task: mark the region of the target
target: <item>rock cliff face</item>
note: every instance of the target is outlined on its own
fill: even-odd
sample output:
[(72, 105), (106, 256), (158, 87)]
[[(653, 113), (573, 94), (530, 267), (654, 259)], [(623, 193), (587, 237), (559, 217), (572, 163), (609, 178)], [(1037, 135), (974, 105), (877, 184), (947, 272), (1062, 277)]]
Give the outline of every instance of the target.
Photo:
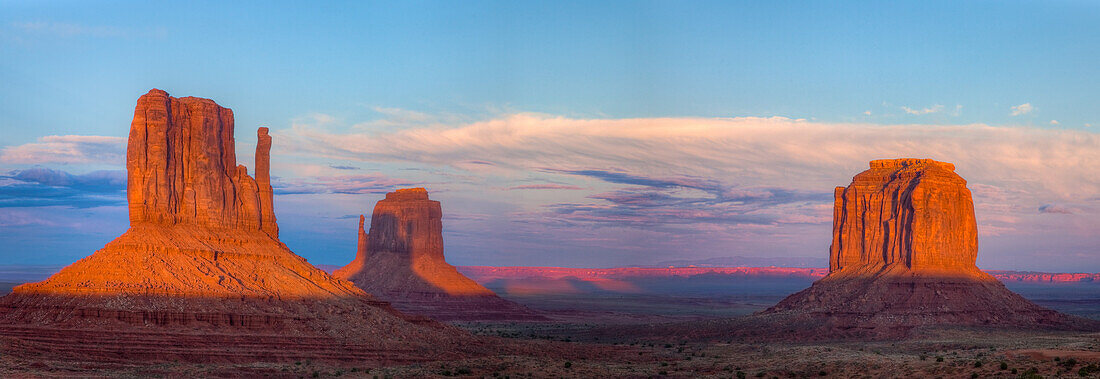
[[(429, 200), (427, 191), (422, 188), (398, 189), (386, 194), (385, 198), (376, 204), (370, 223), (370, 237), (367, 244), (369, 253), (380, 254), (390, 254), (407, 259), (413, 267), (427, 268), (444, 263), (442, 233), (442, 213), (439, 201)], [(484, 294), (488, 292), (471, 281), (467, 283), (460, 280), (444, 289), (456, 293)]]
[(139, 99), (131, 129), (127, 156), (130, 229), (97, 252), (65, 268), (45, 281), (18, 286), (0, 301), (0, 334), (19, 338), (24, 350), (7, 351), (13, 355), (42, 350), (92, 359), (167, 359), (244, 361), (316, 357), (320, 359), (361, 359), (369, 361), (416, 360), (437, 356), (464, 356), (472, 336), (424, 318), (402, 314), (346, 281), (324, 273), (290, 251), (278, 238), (269, 173), (270, 138), (265, 127), (258, 131), (255, 180), (235, 160), (232, 111), (204, 98), (171, 98), (165, 91), (153, 90)]
[(257, 180), (248, 175), (245, 166), (236, 164), (233, 114), (231, 110), (221, 107), (211, 100), (192, 97), (172, 98), (166, 92), (154, 89), (139, 99), (131, 126), (127, 155), (128, 183), (127, 192), (132, 224), (149, 223), (163, 225), (187, 224), (218, 228), (236, 228), (250, 230), (276, 231), (271, 237), (277, 237), (274, 215), (272, 191), (268, 174), (271, 140), (266, 128), (260, 128), (256, 154)]
[(763, 314), (783, 319), (790, 334), (821, 338), (833, 338), (849, 336), (894, 337), (904, 335), (916, 327), (931, 325), (979, 325), (1046, 328), (1077, 327), (1088, 323), (1038, 306), (1009, 291), (997, 280), (975, 267), (978, 245), (973, 203), (965, 180), (955, 174), (953, 165), (928, 159), (872, 160), (869, 170), (856, 175), (849, 187), (838, 187), (835, 192), (833, 240), (830, 250), (830, 273), (807, 289), (790, 296)]
[(928, 159), (894, 159), (871, 161), (870, 169), (855, 176), (849, 187), (836, 187), (834, 209), (834, 235), (830, 253), (830, 270), (838, 275), (859, 275), (897, 266), (909, 271), (920, 272), (970, 273), (976, 270), (977, 236), (973, 202), (965, 180), (955, 174), (953, 165)]
[(420, 314), (446, 321), (463, 320), (542, 319), (539, 315), (515, 303), (499, 298), (491, 291), (463, 275), (444, 260), (442, 234), (442, 212), (440, 203), (429, 199), (427, 191), (421, 187), (390, 192), (376, 204), (371, 218), (369, 234), (364, 229), (365, 218), (360, 216), (358, 249), (355, 259), (346, 266), (335, 271), (334, 276), (351, 281), (361, 288), (384, 300), (389, 301), (399, 310), (415, 314)]

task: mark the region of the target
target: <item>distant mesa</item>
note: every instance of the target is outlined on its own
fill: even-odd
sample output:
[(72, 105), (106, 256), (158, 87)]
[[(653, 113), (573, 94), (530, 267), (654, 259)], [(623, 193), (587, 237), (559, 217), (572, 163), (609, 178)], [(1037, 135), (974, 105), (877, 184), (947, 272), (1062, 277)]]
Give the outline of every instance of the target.
[(1001, 282), (975, 266), (978, 249), (976, 223), (972, 197), (964, 179), (955, 173), (953, 164), (926, 159), (889, 159), (871, 161), (870, 169), (856, 175), (849, 187), (837, 187), (835, 191), (833, 234), (828, 274), (807, 289), (790, 296), (762, 314), (766, 317), (780, 316), (792, 334), (812, 338), (830, 338), (854, 336), (887, 337), (903, 336), (916, 327), (936, 325), (989, 326), (1024, 328), (1063, 328), (1096, 327), (1092, 323), (1037, 306), (1005, 288)]
[(334, 272), (334, 276), (345, 279), (383, 300), (391, 302), (395, 308), (408, 313), (423, 315), (446, 321), (495, 320), (540, 320), (545, 318), (516, 303), (502, 299), (486, 288), (458, 272), (455, 267), (445, 262), (442, 233), (442, 210), (439, 201), (430, 200), (425, 188), (410, 188), (388, 193), (383, 200), (378, 201), (371, 216), (369, 233), (365, 228), (365, 216), (360, 216), (358, 232), (358, 248), (354, 261)]
[(364, 361), (395, 361), (464, 356), (473, 337), (458, 330), (421, 317), (406, 316), (349, 283), (320, 271), (279, 242), (269, 172), (271, 139), (265, 127), (258, 130), (255, 179), (235, 160), (233, 112), (208, 99), (170, 97), (166, 92), (154, 89), (139, 98), (130, 131), (127, 159), (130, 229), (95, 253), (76, 262), (43, 281), (21, 285), (0, 300), (0, 334), (20, 341), (8, 345), (6, 353), (51, 352), (75, 359), (87, 358), (96, 360), (139, 359), (201, 361), (234, 361), (312, 359), (352, 359)]

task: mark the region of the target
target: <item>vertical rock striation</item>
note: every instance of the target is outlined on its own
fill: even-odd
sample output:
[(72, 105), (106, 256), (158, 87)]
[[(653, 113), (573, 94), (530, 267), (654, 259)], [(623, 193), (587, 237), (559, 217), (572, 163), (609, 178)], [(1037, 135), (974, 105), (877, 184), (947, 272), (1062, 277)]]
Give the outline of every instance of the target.
[(389, 193), (376, 204), (371, 218), (369, 235), (364, 229), (364, 217), (360, 216), (358, 252), (352, 262), (334, 272), (335, 276), (351, 281), (361, 288), (390, 303), (400, 310), (448, 321), (457, 320), (542, 319), (537, 314), (517, 304), (500, 298), (491, 291), (463, 275), (445, 261), (442, 236), (442, 212), (440, 202), (429, 199), (427, 191), (422, 188), (410, 188)]
[(236, 165), (233, 112), (216, 104), (213, 100), (191, 97), (173, 98), (163, 91), (154, 89), (139, 98), (131, 125), (127, 154), (128, 185), (127, 190), (131, 225), (144, 224), (169, 225), (184, 224), (223, 229), (263, 230), (273, 237), (278, 237), (273, 210), (273, 194), (268, 170), (271, 141), (266, 128), (259, 128), (256, 155), (256, 180), (249, 176), (245, 167)]
[(954, 173), (954, 165), (927, 159), (891, 159), (871, 161), (870, 169), (855, 176), (849, 187), (837, 187), (835, 193), (833, 242), (830, 249), (830, 270), (838, 274), (858, 275), (893, 267), (918, 272), (965, 273), (976, 274), (977, 230), (971, 193), (966, 187), (966, 181)]
[[(370, 233), (373, 238), (369, 238), (368, 251), (377, 253), (390, 254), (406, 258), (415, 267), (427, 268), (445, 262), (443, 254), (442, 227), (442, 212), (440, 202), (429, 199), (427, 191), (423, 188), (399, 189), (386, 194), (385, 198), (377, 203), (374, 209), (370, 225)], [(453, 291), (471, 291), (484, 293), (479, 285), (472, 286), (455, 283)]]

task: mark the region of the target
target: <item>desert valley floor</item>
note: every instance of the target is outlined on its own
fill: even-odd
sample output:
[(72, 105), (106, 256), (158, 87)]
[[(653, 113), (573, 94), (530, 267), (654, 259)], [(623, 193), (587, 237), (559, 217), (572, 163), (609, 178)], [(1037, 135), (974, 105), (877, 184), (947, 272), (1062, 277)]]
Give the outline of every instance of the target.
[[(1015, 378), (1031, 373), (1045, 377), (1095, 377), (1100, 374), (1100, 334), (1092, 333), (989, 330), (980, 328), (928, 329), (906, 340), (869, 342), (785, 343), (752, 343), (735, 340), (701, 341), (601, 333), (607, 327), (620, 332), (622, 326), (705, 321), (740, 316), (766, 309), (788, 295), (810, 285), (815, 277), (715, 274), (728, 269), (681, 269), (711, 274), (630, 275), (625, 272), (639, 269), (621, 269), (615, 280), (592, 280), (584, 275), (585, 269), (511, 270), (508, 276), (486, 274), (486, 267), (459, 267), (460, 271), (506, 298), (547, 315), (550, 321), (530, 322), (457, 322), (453, 324), (477, 335), (510, 340), (587, 345), (614, 351), (628, 357), (612, 360), (543, 358), (518, 355), (373, 367), (347, 362), (338, 363), (308, 360), (279, 363), (218, 363), (94, 364), (28, 360), (0, 356), (3, 376), (28, 374), (63, 375), (183, 376), (353, 377), (586, 377), (611, 376), (636, 377), (871, 377), (894, 376), (925, 377), (992, 377)], [(1054, 282), (1006, 281), (1007, 287), (1037, 304), (1072, 315), (1100, 320), (1100, 283), (1088, 281)], [(17, 283), (45, 279), (58, 267), (0, 267), (0, 291), (5, 294)], [(328, 272), (335, 268), (322, 265)]]

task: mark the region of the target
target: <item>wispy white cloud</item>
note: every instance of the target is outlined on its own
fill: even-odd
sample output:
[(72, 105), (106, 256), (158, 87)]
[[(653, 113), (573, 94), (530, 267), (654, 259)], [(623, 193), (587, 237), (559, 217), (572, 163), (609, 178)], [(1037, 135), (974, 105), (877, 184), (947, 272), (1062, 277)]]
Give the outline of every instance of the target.
[(905, 113), (913, 115), (920, 115), (936, 113), (942, 112), (945, 108), (944, 105), (938, 104), (929, 107), (917, 109), (905, 106), (900, 107)]
[(537, 171), (549, 168), (569, 172), (613, 167), (624, 173), (668, 177), (688, 175), (750, 186), (768, 186), (778, 184), (797, 190), (819, 190), (846, 183), (854, 173), (864, 170), (868, 160), (891, 157), (925, 157), (954, 162), (966, 179), (984, 184), (1017, 188), (1064, 197), (1097, 196), (1100, 192), (1100, 178), (1079, 173), (1100, 171), (1100, 135), (1078, 130), (1048, 130), (1024, 127), (998, 127), (986, 125), (889, 125), (804, 122), (781, 117), (608, 119), (578, 119), (532, 114), (513, 114), (490, 120), (456, 125), (412, 128), (380, 133), (335, 133), (301, 125), (284, 134), (288, 144), (303, 153), (344, 160), (412, 162), (464, 169), (464, 162), (476, 161), (496, 169)]
[(577, 186), (572, 185), (552, 184), (532, 184), (528, 185), (522, 185), (510, 187), (509, 186), (508, 190), (581, 190), (584, 188)]
[(0, 154), (0, 162), (10, 164), (45, 164), (49, 163), (72, 164), (81, 164), (86, 163), (123, 165), (125, 161), (125, 137), (68, 135), (60, 136), (54, 135), (39, 138), (37, 142), (14, 146), (5, 147)]
[[(468, 234), (526, 251), (539, 249), (526, 243), (547, 237), (581, 251), (621, 246), (637, 238), (660, 242), (636, 247), (635, 251), (728, 249), (735, 245), (757, 254), (775, 254), (827, 244), (833, 186), (846, 185), (874, 159), (898, 157), (926, 157), (954, 163), (973, 191), (981, 239), (989, 246), (1030, 233), (1087, 235), (1078, 218), (1047, 218), (1035, 210), (1046, 203), (1079, 204), (1100, 196), (1100, 177), (1081, 174), (1100, 170), (1100, 134), (1077, 130), (971, 125), (824, 123), (778, 117), (599, 119), (582, 119), (525, 113), (451, 125), (411, 126), (390, 131), (338, 133), (302, 124), (279, 135), (298, 155), (343, 161), (371, 161), (390, 166), (432, 166), (480, 177), (505, 189), (535, 181), (579, 186), (585, 190), (503, 191), (483, 206), (514, 209), (491, 222), (461, 221), (450, 226)], [(449, 195), (462, 197), (485, 190), (450, 187)], [(501, 228), (516, 232), (508, 235), (493, 234)]]
[(1018, 116), (1030, 113), (1038, 109), (1029, 103), (1023, 103), (1023, 104), (1012, 106), (1010, 116)]
[(291, 178), (275, 178), (273, 185), (276, 194), (314, 194), (323, 193), (346, 194), (376, 194), (389, 192), (398, 188), (410, 186), (417, 183), (407, 180), (391, 178), (384, 175), (375, 173), (376, 174), (349, 175)]

